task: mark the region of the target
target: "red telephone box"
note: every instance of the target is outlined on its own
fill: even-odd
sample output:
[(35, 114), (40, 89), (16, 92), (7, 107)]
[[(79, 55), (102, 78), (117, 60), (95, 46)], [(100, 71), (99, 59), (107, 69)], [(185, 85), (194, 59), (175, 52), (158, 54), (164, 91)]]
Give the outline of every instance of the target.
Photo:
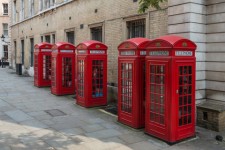
[(149, 134), (164, 140), (170, 143), (174, 143), (186, 138), (195, 136), (195, 78), (196, 60), (195, 56), (196, 44), (189, 40), (178, 36), (170, 35), (168, 36), (163, 36), (159, 38), (154, 40), (147, 45), (146, 68), (146, 80), (147, 78), (146, 87), (146, 121), (145, 131)]
[(38, 87), (44, 87), (51, 86), (51, 55), (52, 49), (51, 51), (52, 45), (52, 44), (45, 42), (38, 44), (35, 45), (34, 58), (34, 85)]
[(52, 83), (51, 90), (52, 94), (58, 95), (62, 95), (75, 94), (75, 51), (76, 47), (73, 45), (69, 43), (63, 42), (59, 42), (52, 46), (52, 73), (51, 71), (52, 76), (51, 85)]
[(145, 108), (145, 64), (146, 48), (146, 44), (150, 42), (150, 40), (146, 38), (134, 38), (126, 41), (122, 43), (118, 46), (119, 53), (118, 62), (118, 121), (134, 128), (140, 128), (144, 127), (145, 122), (144, 124), (145, 118), (144, 119)]
[(84, 107), (90, 107), (106, 105), (107, 103), (107, 46), (102, 43), (97, 41), (91, 40), (92, 41), (87, 41), (79, 44), (77, 47), (77, 98), (76, 103)]

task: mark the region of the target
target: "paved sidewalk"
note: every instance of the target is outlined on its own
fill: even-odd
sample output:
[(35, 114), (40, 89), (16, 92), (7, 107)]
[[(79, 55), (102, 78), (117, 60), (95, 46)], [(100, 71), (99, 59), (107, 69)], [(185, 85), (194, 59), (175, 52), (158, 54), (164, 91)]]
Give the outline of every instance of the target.
[(147, 135), (143, 133), (143, 130), (135, 130), (118, 123), (116, 117), (102, 112), (98, 108), (86, 109), (74, 104), (74, 99), (70, 96), (55, 96), (51, 94), (49, 88), (38, 88), (33, 86), (33, 77), (20, 77), (16, 75), (14, 70), (4, 68), (0, 68), (0, 150), (128, 150), (132, 149), (139, 150), (225, 150), (225, 142), (217, 142), (215, 139), (215, 135), (219, 134), (225, 136), (225, 132), (219, 133), (203, 129), (197, 127), (197, 138), (174, 145), (170, 146), (163, 142)]

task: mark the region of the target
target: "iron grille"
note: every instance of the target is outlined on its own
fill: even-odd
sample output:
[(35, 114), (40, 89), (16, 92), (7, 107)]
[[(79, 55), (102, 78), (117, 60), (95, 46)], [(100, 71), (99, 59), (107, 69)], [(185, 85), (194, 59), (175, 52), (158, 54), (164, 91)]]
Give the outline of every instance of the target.
[(127, 22), (128, 34), (128, 39), (138, 37), (145, 37), (146, 33), (145, 35), (146, 30), (145, 23), (145, 19), (143, 19), (139, 20), (131, 21)]

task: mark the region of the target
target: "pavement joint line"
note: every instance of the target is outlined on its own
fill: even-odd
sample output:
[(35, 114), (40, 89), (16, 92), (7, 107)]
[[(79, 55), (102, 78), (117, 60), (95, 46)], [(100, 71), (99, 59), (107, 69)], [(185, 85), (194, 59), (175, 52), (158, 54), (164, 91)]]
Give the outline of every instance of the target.
[(194, 141), (199, 139), (199, 136), (198, 136), (191, 138), (184, 141), (182, 141), (176, 144), (177, 145), (183, 144)]
[(143, 132), (143, 128), (139, 129), (136, 129), (124, 124), (117, 121), (115, 123), (123, 127), (136, 132)]
[(117, 118), (117, 115), (115, 115), (106, 111), (102, 109), (97, 109), (101, 112), (104, 113), (113, 117)]

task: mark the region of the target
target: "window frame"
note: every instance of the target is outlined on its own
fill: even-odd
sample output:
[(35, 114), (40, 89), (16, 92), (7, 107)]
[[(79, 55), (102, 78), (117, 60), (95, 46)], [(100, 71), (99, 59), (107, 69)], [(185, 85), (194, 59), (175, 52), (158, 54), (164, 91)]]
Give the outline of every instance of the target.
[[(9, 13), (9, 7), (8, 3), (2, 3), (3, 13), (3, 15), (8, 15)], [(6, 8), (7, 12), (5, 12), (5, 8), (4, 5), (7, 5), (7, 10)]]
[[(66, 41), (72, 44), (75, 44), (75, 31), (73, 30), (71, 31), (66, 31), (65, 35), (66, 33)], [(73, 35), (72, 43), (71, 40), (70, 42), (68, 35), (70, 35), (68, 34)]]
[[(7, 37), (8, 37), (9, 33), (8, 31), (9, 31), (8, 23), (2, 23), (3, 33), (4, 36)], [(7, 25), (7, 29), (5, 29), (4, 25)], [(7, 35), (4, 33), (7, 32)]]
[(90, 28), (90, 33), (91, 31), (90, 35), (91, 33), (91, 39), (94, 40), (98, 41), (103, 42), (103, 30), (102, 26), (97, 26), (99, 27), (94, 27)]
[(21, 2), (20, 13), (20, 20), (21, 22), (24, 18), (25, 20), (25, 4), (24, 0), (19, 1)]
[[(30, 45), (30, 67), (33, 67), (34, 65), (34, 37), (30, 37), (29, 39)], [(33, 44), (32, 45), (31, 40), (33, 40)]]
[[(7, 59), (8, 61), (8, 58), (9, 54), (8, 56), (9, 50), (7, 49), (9, 49), (8, 45), (3, 45), (3, 55), (6, 61)], [(7, 54), (7, 58), (6, 56)]]
[(128, 21), (126, 22), (127, 30), (127, 39), (139, 37), (144, 37), (145, 39), (146, 35), (146, 19), (136, 19), (138, 20), (134, 20)]
[(17, 20), (16, 16), (17, 18), (16, 13), (16, 2), (18, 1), (13, 1), (13, 20), (14, 24)]

